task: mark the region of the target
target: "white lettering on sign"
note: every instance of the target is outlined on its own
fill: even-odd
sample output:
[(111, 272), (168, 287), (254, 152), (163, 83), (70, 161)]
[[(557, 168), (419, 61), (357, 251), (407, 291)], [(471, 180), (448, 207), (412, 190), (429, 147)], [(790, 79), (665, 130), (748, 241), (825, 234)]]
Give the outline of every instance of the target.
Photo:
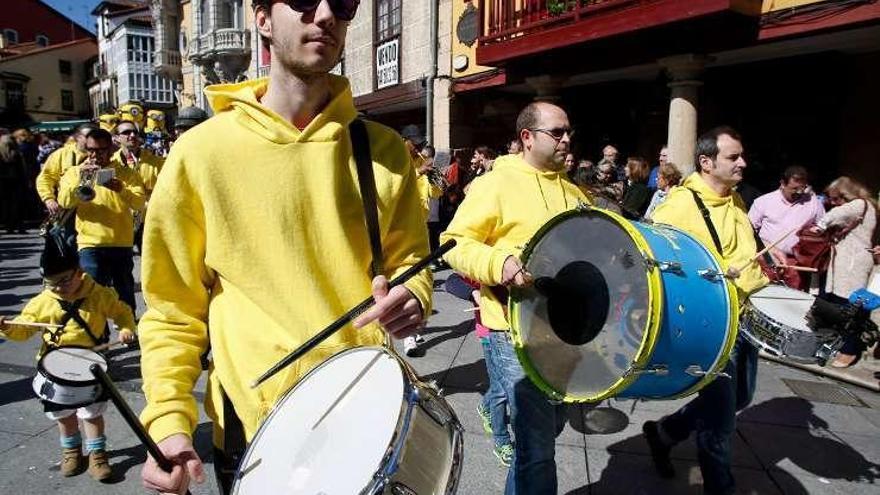
[(384, 43), (376, 47), (376, 69), (377, 89), (381, 89), (386, 87), (395, 85), (399, 83), (399, 38), (395, 38)]

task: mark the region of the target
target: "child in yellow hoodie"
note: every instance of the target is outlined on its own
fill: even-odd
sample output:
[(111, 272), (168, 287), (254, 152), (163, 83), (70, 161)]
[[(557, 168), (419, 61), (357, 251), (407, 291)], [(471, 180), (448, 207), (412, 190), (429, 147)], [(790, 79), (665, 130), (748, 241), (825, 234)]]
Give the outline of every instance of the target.
[[(16, 340), (26, 340), (39, 331), (38, 327), (23, 325), (23, 323), (43, 323), (63, 325), (58, 331), (43, 331), (42, 336), (44, 343), (38, 354), (38, 359), (51, 349), (70, 347), (93, 347), (102, 339), (107, 319), (111, 318), (120, 328), (120, 340), (127, 343), (135, 340), (133, 314), (128, 305), (120, 301), (115, 292), (94, 282), (79, 266), (77, 253), (59, 249), (54, 242), (49, 241), (41, 259), (41, 269), (46, 289), (27, 303), (20, 315), (11, 320), (0, 316), (0, 337)], [(62, 453), (60, 469), (63, 476), (72, 476), (79, 473), (82, 459), (81, 438), (78, 419), (82, 419), (86, 436), (86, 451), (88, 455), (88, 472), (97, 481), (106, 481), (113, 475), (107, 458), (103, 414), (107, 407), (106, 399), (100, 399), (94, 403), (76, 408), (42, 400), (46, 416), (58, 423)]]

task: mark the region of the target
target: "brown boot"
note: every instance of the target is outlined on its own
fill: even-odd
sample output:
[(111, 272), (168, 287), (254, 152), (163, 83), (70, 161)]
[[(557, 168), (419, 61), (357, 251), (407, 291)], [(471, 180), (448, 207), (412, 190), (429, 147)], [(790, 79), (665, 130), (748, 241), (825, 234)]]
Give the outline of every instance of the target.
[(102, 450), (97, 450), (89, 453), (89, 461), (88, 472), (91, 477), (97, 481), (106, 481), (111, 477), (112, 473), (107, 454)]
[(81, 448), (78, 446), (73, 448), (64, 448), (62, 451), (62, 456), (60, 464), (60, 472), (65, 477), (70, 477), (79, 474), (82, 457)]

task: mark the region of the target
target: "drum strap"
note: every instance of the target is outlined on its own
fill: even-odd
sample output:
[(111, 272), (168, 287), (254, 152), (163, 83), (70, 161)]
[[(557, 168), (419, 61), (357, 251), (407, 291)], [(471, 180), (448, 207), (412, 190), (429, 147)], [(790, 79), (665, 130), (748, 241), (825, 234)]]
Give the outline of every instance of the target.
[(94, 335), (89, 325), (81, 315), (79, 309), (86, 299), (82, 298), (72, 302), (61, 300), (58, 301), (62, 309), (65, 313), (58, 324), (65, 325), (72, 319), (83, 328), (83, 329), (96, 346), (102, 342)]
[(704, 203), (695, 190), (688, 188), (688, 189), (692, 194), (699, 210), (705, 222), (718, 253), (723, 256), (722, 246), (717, 232), (711, 219), (710, 214)]
[(371, 276), (375, 277), (384, 273), (384, 264), (378, 217), (377, 197), (369, 139), (364, 121), (360, 119), (354, 119), (349, 126), (349, 130), (353, 154), (355, 160), (358, 180), (362, 199), (366, 223), (369, 236), (372, 254), (371, 269)]

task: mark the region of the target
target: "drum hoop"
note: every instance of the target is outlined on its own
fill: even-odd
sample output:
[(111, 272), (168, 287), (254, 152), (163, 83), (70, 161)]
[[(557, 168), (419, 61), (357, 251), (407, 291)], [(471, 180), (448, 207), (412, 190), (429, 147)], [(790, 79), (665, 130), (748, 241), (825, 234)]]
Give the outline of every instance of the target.
[[(522, 296), (522, 291), (512, 290), (508, 302), (508, 313), (511, 317), (511, 335), (515, 352), (526, 374), (535, 386), (553, 399), (568, 403), (598, 402), (625, 390), (638, 378), (638, 374), (630, 373), (622, 376), (606, 390), (592, 396), (572, 396), (560, 393), (539, 374), (529, 358), (519, 331), (520, 325), (517, 308)], [(590, 206), (583, 206), (556, 215), (539, 228), (526, 245), (522, 252), (521, 259), (525, 265), (539, 242), (552, 227), (566, 219), (580, 216), (586, 212), (602, 214), (621, 227), (633, 241), (643, 259), (653, 258), (653, 252), (645, 237), (625, 218), (611, 211)], [(640, 346), (631, 365), (631, 369), (642, 369), (649, 363), (657, 342), (662, 321), (663, 286), (659, 271), (655, 268), (646, 269), (648, 280), (648, 305), (651, 317), (647, 321)]]
[[(240, 461), (235, 473), (230, 494), (233, 495), (237, 494), (241, 483), (240, 473), (246, 468), (246, 461), (250, 458), (251, 448), (265, 432), (269, 425), (271, 420), (280, 410), (281, 406), (291, 394), (293, 394), (306, 379), (326, 366), (334, 359), (343, 355), (357, 351), (367, 349), (383, 351), (388, 351), (388, 347), (371, 345), (369, 346), (358, 346), (345, 349), (329, 357), (314, 367), (285, 392), (278, 399), (251, 439)], [(386, 453), (383, 457), (380, 465), (376, 466), (374, 473), (381, 473), (384, 465), (388, 460), (388, 451), (396, 446), (401, 433), (406, 433), (400, 431), (401, 425), (406, 418), (406, 409), (410, 407), (409, 399), (415, 387), (404, 379), (401, 409), (393, 435), (386, 447)], [(385, 352), (396, 360), (399, 364), (405, 361), (395, 352), (391, 353)], [(401, 366), (405, 375), (412, 379), (411, 369), (407, 366)], [(370, 485), (372, 478), (365, 487)]]
[[(725, 368), (730, 356), (737, 341), (739, 329), (739, 321), (740, 315), (743, 310), (740, 306), (738, 291), (732, 281), (725, 277), (723, 280), (725, 292), (730, 306), (729, 323), (726, 333), (726, 339), (713, 364), (708, 371), (697, 383), (680, 393), (663, 399), (673, 400), (686, 397), (698, 391), (717, 378), (716, 374), (720, 372)], [(719, 268), (723, 266), (719, 255), (709, 249), (693, 235), (679, 228), (665, 224), (661, 224), (666, 228), (670, 228), (690, 237), (715, 261)]]
[[(95, 385), (99, 383), (98, 379), (93, 377), (89, 380), (81, 381), (70, 380), (62, 377), (58, 377), (50, 373), (43, 365), (45, 357), (52, 352), (67, 349), (72, 349), (76, 348), (90, 350), (92, 349), (87, 346), (81, 346), (72, 345), (53, 348), (45, 352), (38, 361), (37, 366), (37, 372), (51, 382), (72, 387), (86, 387)], [(101, 358), (105, 365), (108, 365), (107, 361), (103, 357), (96, 353)]]
[[(743, 312), (745, 312), (747, 308), (756, 313), (758, 317), (765, 319), (781, 328), (784, 328), (796, 332), (805, 333), (804, 330), (790, 326), (781, 322), (767, 313), (758, 309), (751, 301), (749, 297), (743, 304)], [(750, 295), (750, 297), (765, 288), (772, 286), (776, 286), (784, 288), (788, 288), (784, 284), (772, 283), (753, 291)]]

